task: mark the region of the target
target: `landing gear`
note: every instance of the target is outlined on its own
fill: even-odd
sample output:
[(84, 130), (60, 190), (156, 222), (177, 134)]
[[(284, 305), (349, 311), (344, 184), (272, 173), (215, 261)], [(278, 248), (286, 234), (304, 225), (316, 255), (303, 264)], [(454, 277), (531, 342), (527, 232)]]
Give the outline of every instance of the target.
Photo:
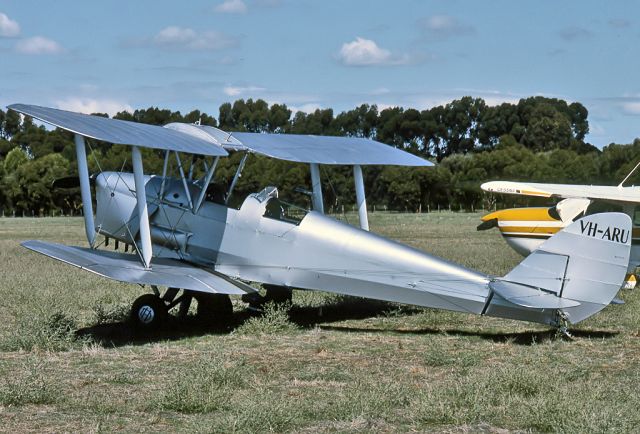
[(557, 313), (557, 327), (556, 336), (562, 338), (566, 338), (573, 341), (573, 337), (570, 333), (568, 329), (569, 323), (568, 318), (565, 312), (558, 310)]
[(165, 303), (161, 298), (154, 294), (145, 294), (136, 299), (132, 305), (131, 314), (131, 319), (134, 325), (142, 329), (151, 330), (159, 327), (166, 322), (168, 315), (168, 309)]
[(264, 296), (256, 292), (243, 295), (241, 300), (249, 304), (249, 310), (259, 313), (263, 311), (263, 306), (268, 303), (283, 304), (292, 302), (292, 291), (289, 287), (267, 284), (262, 284), (266, 291)]
[(192, 295), (197, 300), (197, 310), (196, 317), (199, 321), (207, 323), (229, 318), (233, 312), (233, 308), (229, 295), (224, 294), (196, 293)]
[(288, 303), (292, 302), (292, 291), (289, 287), (266, 284), (262, 286), (266, 289), (266, 294), (264, 298), (265, 302), (284, 303)]
[(208, 323), (230, 318), (234, 310), (229, 296), (225, 294), (212, 294), (188, 290), (184, 290), (179, 297), (180, 288), (168, 288), (162, 296), (157, 286), (151, 286), (155, 294), (145, 294), (136, 299), (132, 306), (130, 317), (133, 325), (143, 330), (157, 329), (166, 323), (170, 316), (169, 312), (178, 305), (177, 318), (182, 320), (186, 319), (193, 299), (197, 301), (196, 319), (200, 322)]

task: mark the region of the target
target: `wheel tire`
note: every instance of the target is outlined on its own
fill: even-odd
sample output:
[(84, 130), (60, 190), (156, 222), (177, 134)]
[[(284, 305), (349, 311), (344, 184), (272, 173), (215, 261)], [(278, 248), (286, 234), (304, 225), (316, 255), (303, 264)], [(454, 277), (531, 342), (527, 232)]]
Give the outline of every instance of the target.
[(164, 301), (154, 294), (145, 294), (136, 299), (132, 305), (131, 314), (131, 321), (138, 328), (146, 330), (150, 330), (158, 328), (166, 322), (168, 315), (168, 311)]
[(196, 317), (199, 321), (208, 322), (213, 322), (229, 318), (233, 312), (233, 308), (231, 300), (229, 296), (225, 294), (220, 294), (200, 293), (201, 292), (193, 294), (197, 302), (197, 310)]
[(264, 298), (264, 302), (273, 302), (277, 304), (284, 303), (292, 303), (292, 291), (290, 288), (283, 286), (265, 284), (262, 286), (266, 289), (266, 294)]

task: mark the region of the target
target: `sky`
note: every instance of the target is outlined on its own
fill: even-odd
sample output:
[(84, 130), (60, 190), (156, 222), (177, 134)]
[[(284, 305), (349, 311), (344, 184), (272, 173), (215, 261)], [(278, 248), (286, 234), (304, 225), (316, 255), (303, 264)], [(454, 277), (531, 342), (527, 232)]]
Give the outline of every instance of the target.
[(155, 106), (188, 112), (196, 108), (217, 117), (220, 104), (242, 98), (261, 98), (270, 103), (284, 103), (292, 109), (309, 112), (319, 108), (333, 108), (336, 113), (367, 103), (383, 108), (397, 106), (425, 109), (468, 95), (484, 98), (488, 104), (516, 103), (520, 98), (539, 95), (581, 102), (589, 111), (590, 132), (586, 139), (600, 149), (610, 143), (629, 143), (639, 136), (640, 104), (640, 1), (566, 1), (358, 0), (200, 0), (184, 2), (153, 0), (70, 1), (0, 0), (0, 106), (18, 102), (85, 112), (115, 112)]

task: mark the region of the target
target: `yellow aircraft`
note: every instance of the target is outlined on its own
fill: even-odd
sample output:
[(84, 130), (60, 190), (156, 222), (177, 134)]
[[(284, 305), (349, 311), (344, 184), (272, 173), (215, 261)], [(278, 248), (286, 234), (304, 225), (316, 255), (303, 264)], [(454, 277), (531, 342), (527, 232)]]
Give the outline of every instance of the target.
[(640, 266), (640, 187), (609, 186), (599, 186), (533, 183), (504, 181), (491, 181), (481, 185), (482, 190), (492, 193), (563, 199), (552, 207), (530, 207), (499, 210), (488, 214), (482, 217), (482, 223), (478, 226), (478, 230), (485, 230), (497, 227), (508, 245), (523, 256), (527, 256), (551, 236), (586, 214), (592, 202), (599, 201), (615, 204), (622, 207), (623, 212), (631, 216), (633, 224), (631, 253), (624, 288), (631, 289), (636, 285), (635, 269)]

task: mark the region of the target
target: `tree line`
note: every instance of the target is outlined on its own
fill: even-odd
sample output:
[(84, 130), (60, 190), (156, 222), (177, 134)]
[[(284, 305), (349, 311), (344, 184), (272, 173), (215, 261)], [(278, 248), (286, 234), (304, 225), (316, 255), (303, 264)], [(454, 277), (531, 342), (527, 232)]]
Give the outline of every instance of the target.
[[(405, 211), (423, 211), (447, 208), (469, 210), (513, 205), (524, 200), (483, 194), (479, 187), (482, 182), (499, 179), (557, 182), (617, 184), (630, 171), (640, 155), (640, 139), (628, 144), (611, 144), (600, 150), (584, 141), (589, 129), (587, 109), (579, 102), (570, 103), (556, 98), (534, 97), (522, 99), (517, 104), (507, 103), (489, 107), (482, 98), (464, 97), (447, 104), (420, 111), (412, 108), (392, 107), (381, 110), (375, 105), (363, 104), (353, 109), (335, 114), (332, 109), (318, 109), (311, 113), (294, 112), (283, 104), (270, 104), (260, 99), (243, 99), (220, 105), (217, 118), (196, 109), (186, 114), (156, 107), (117, 113), (113, 118), (158, 125), (174, 122), (200, 123), (231, 131), (308, 134), (363, 137), (382, 142), (435, 162), (438, 166), (429, 168), (365, 167), (364, 174), (369, 205), (382, 209)], [(77, 174), (73, 136), (62, 129), (49, 130), (14, 112), (0, 110), (0, 208), (5, 213), (47, 214), (78, 210), (80, 203), (79, 192), (52, 188), (55, 179)], [(283, 197), (306, 207), (310, 200), (297, 188), (311, 185), (308, 166), (251, 155), (235, 197), (243, 197), (268, 185), (278, 185)], [(355, 196), (350, 167), (323, 166), (323, 191), (327, 208), (336, 212), (353, 207)], [(88, 158), (90, 171), (94, 173), (104, 170), (131, 170), (130, 153), (127, 147), (89, 140)], [(222, 159), (215, 178), (217, 183), (229, 185), (240, 156)], [(157, 151), (144, 149), (145, 173), (159, 173), (162, 169), (162, 155)]]

